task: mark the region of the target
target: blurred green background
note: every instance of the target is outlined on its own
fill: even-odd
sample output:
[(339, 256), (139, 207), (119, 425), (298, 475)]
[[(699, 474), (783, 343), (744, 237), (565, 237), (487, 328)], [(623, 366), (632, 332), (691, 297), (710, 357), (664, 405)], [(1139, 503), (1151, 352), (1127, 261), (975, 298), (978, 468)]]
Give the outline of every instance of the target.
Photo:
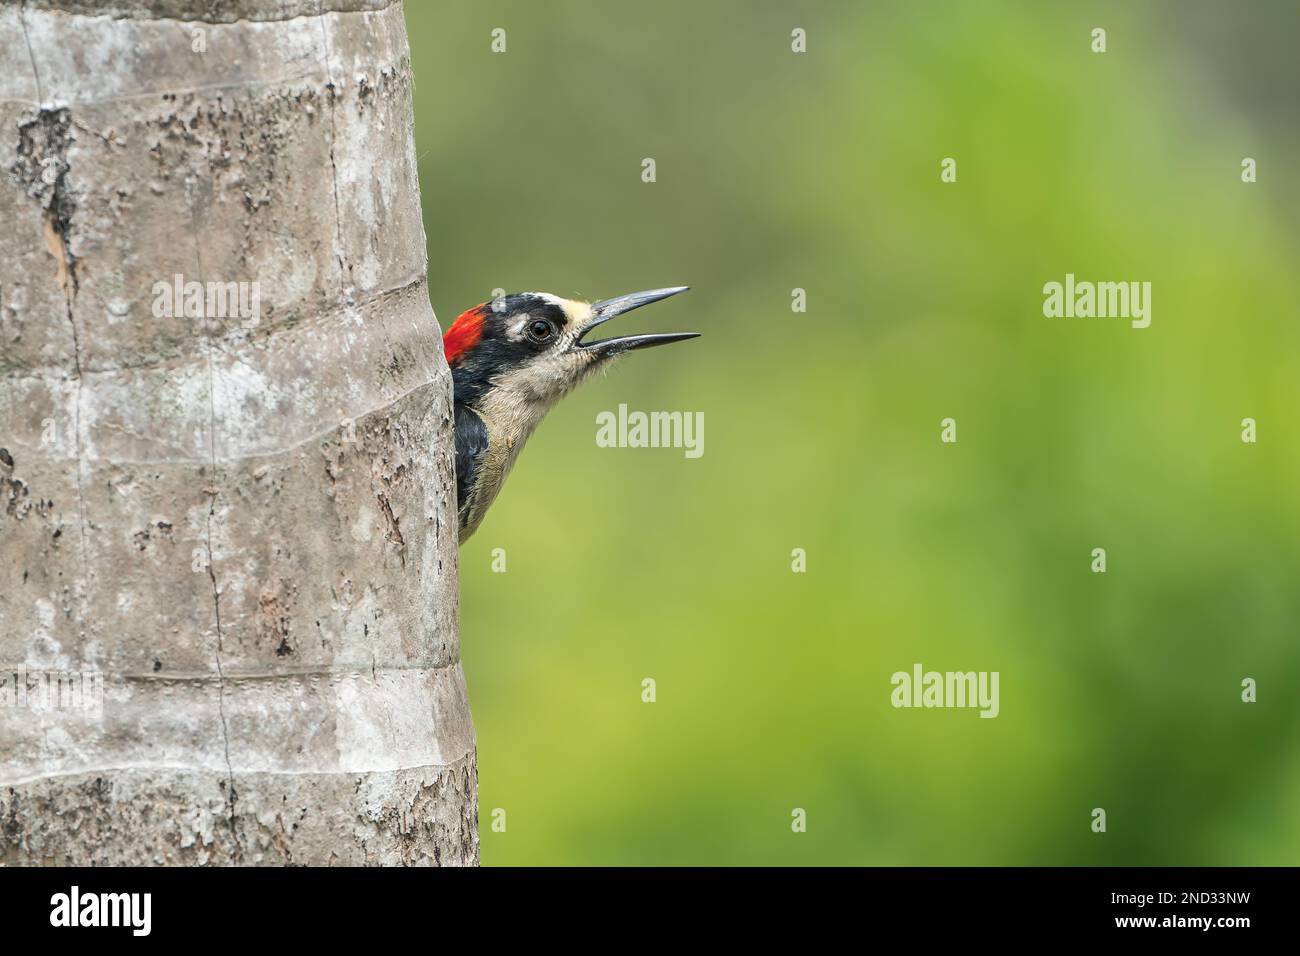
[[(463, 657), (478, 735), (484, 864), (1294, 864), (1300, 861), (1300, 490), (1297, 136), (1295, 3), (521, 3), (407, 3), (432, 300), (443, 326), (498, 287), (593, 299), (680, 282), (693, 291), (627, 318), (624, 331), (702, 330), (701, 340), (636, 355), (565, 400), (537, 432), (485, 524), (461, 552)], [(931, 670), (999, 670), (1002, 714), (891, 708), (889, 675), (919, 662)], [(1120, 319), (1045, 319), (1042, 286), (1070, 272), (1082, 279), (1151, 281), (1153, 323), (1143, 331)], [(705, 451), (597, 448), (595, 416), (622, 403), (634, 409), (704, 411)], [(940, 444), (940, 420), (957, 419), (959, 443)], [(1107, 548), (1109, 572), (1090, 573), (1092, 548)], [(1258, 680), (1259, 703), (1240, 701), (1242, 677)], [(940, 183), (941, 158), (957, 159), (958, 182)], [(1245, 416), (1258, 419), (1259, 443), (1240, 441)], [(1106, 808), (1108, 833), (1090, 832), (1092, 808)], [(807, 30), (807, 54), (790, 52), (792, 28)], [(807, 313), (791, 313), (792, 288), (807, 289)], [(1240, 181), (1245, 156), (1258, 160), (1258, 183)], [(1090, 52), (1095, 26), (1107, 29), (1108, 53)], [(641, 182), (642, 158), (657, 160), (657, 183)], [(794, 547), (807, 549), (807, 573), (791, 573)], [(507, 53), (489, 52), (495, 27), (506, 29)], [(807, 810), (807, 833), (791, 832), (794, 807)], [(657, 680), (657, 702), (641, 703), (644, 677)], [(492, 573), (494, 548), (506, 550), (507, 573)], [(506, 809), (507, 832), (491, 831), (494, 808)]]

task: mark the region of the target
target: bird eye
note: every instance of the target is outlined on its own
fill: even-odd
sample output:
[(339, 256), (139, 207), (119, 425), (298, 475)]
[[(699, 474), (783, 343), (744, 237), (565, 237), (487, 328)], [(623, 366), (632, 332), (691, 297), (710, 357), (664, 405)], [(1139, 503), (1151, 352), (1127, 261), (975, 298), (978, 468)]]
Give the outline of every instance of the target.
[(555, 331), (553, 326), (549, 321), (538, 319), (532, 321), (527, 327), (526, 333), (529, 339), (535, 343), (539, 344), (549, 341), (553, 336)]

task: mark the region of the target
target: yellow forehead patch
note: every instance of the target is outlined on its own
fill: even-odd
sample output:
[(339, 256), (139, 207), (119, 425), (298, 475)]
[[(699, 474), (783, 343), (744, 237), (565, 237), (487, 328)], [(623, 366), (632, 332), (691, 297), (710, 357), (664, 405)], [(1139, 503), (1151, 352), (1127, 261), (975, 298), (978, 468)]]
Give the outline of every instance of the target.
[(583, 324), (591, 317), (592, 313), (590, 303), (560, 298), (558, 301), (570, 323)]

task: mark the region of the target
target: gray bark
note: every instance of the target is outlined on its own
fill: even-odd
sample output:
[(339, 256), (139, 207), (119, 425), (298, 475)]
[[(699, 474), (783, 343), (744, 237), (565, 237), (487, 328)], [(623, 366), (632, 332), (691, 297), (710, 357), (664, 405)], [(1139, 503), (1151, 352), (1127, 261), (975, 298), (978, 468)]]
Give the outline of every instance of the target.
[[(412, 132), (411, 72), (401, 6), (375, 0), (109, 0), (37, 0), (0, 5), (0, 683), (0, 863), (476, 864), (478, 857), (475, 752), (457, 639), (457, 533), (449, 377), (426, 289), (426, 260)], [(260, 293), (260, 315), (205, 298), (199, 316), (160, 303), (159, 284), (242, 283)], [(54, 706), (40, 694), (67, 687)]]

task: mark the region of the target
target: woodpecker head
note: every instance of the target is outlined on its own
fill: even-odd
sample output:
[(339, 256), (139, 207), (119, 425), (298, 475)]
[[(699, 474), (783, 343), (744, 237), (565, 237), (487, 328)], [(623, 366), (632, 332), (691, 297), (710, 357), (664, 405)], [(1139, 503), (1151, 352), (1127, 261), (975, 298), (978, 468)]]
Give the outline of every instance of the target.
[(505, 407), (523, 424), (534, 425), (557, 401), (593, 373), (608, 366), (613, 359), (630, 351), (694, 338), (698, 333), (641, 334), (591, 340), (592, 330), (621, 314), (686, 291), (684, 286), (635, 293), (590, 304), (543, 293), (511, 294), (476, 307), (460, 315), (443, 336), (444, 352), (453, 373), (456, 402), (477, 408), (491, 398), (494, 405)]
[(459, 316), (443, 336), (444, 353), (452, 371), (455, 397), (456, 469), (460, 541), (473, 534), (499, 492), (520, 451), (547, 411), (579, 383), (626, 352), (696, 337), (696, 333), (640, 334), (594, 340), (589, 333), (618, 315), (687, 290), (684, 286), (641, 292), (589, 304), (538, 292), (510, 295), (476, 307)]

